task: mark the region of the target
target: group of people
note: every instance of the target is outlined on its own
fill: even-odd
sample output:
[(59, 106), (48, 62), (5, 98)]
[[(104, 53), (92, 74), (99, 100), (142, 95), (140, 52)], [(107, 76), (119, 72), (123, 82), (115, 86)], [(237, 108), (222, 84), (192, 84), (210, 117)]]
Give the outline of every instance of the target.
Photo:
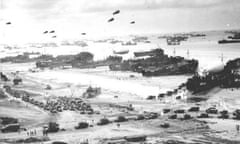
[(27, 136), (36, 136), (37, 134), (37, 133), (36, 129), (32, 130), (27, 130)]
[(43, 136), (48, 136), (48, 132), (47, 129), (43, 128), (42, 132)]

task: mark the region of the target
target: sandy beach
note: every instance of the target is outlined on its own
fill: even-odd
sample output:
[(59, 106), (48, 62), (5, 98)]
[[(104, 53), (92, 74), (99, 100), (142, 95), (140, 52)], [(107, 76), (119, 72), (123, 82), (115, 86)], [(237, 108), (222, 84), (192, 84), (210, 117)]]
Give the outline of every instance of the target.
[[(38, 135), (41, 135), (41, 126), (50, 121), (55, 121), (60, 124), (61, 128), (67, 130), (48, 135), (52, 141), (60, 139), (70, 143), (75, 143), (89, 139), (92, 143), (96, 143), (105, 138), (119, 137), (129, 135), (148, 135), (148, 140), (156, 142), (171, 139), (193, 142), (197, 140), (204, 139), (204, 141), (213, 141), (213, 138), (219, 139), (236, 140), (240, 140), (235, 128), (239, 122), (235, 120), (224, 120), (216, 118), (208, 119), (204, 119), (208, 124), (193, 120), (184, 121), (178, 120), (167, 120), (168, 115), (162, 115), (163, 108), (176, 109), (183, 109), (187, 110), (191, 107), (197, 105), (194, 103), (189, 103), (186, 99), (176, 100), (174, 96), (160, 100), (145, 100), (150, 95), (157, 95), (177, 88), (181, 83), (185, 83), (192, 75), (149, 77), (147, 78), (138, 73), (130, 72), (126, 72), (110, 71), (108, 67), (98, 67), (95, 69), (52, 69), (40, 70), (34, 73), (28, 70), (35, 68), (35, 63), (1, 63), (1, 70), (13, 79), (13, 72), (19, 71), (19, 75), (23, 80), (22, 85), (12, 86), (15, 89), (28, 91), (34, 94), (34, 99), (45, 102), (47, 99), (56, 97), (81, 97), (88, 87), (88, 86), (101, 87), (101, 94), (94, 98), (85, 100), (96, 110), (101, 111), (100, 115), (89, 116), (70, 111), (65, 111), (54, 115), (30, 105), (32, 104), (27, 105), (21, 102), (16, 105), (17, 109), (11, 107), (10, 99), (6, 100), (1, 100), (0, 105), (1, 109), (0, 114), (3, 116), (15, 117), (21, 119), (21, 125), (29, 129), (37, 129)], [(166, 54), (173, 55), (172, 51), (176, 49), (176, 55), (191, 58), (199, 60), (200, 69), (208, 69), (223, 64), (219, 56), (224, 53), (224, 63), (239, 56), (239, 44), (219, 46), (216, 42), (216, 37), (208, 37), (205, 39), (191, 39), (179, 46), (168, 46), (164, 43), (159, 43), (160, 47), (164, 49)], [(196, 116), (201, 112), (210, 107), (215, 106), (220, 110), (227, 110), (231, 113), (240, 106), (239, 90), (224, 89), (216, 88), (207, 94), (202, 96), (208, 99), (199, 103), (201, 109), (199, 113), (191, 113)], [(131, 121), (123, 123), (119, 129), (114, 123), (103, 127), (95, 126), (85, 130), (73, 130), (79, 121), (84, 121), (95, 124), (101, 118), (106, 116), (110, 119), (114, 119), (119, 115), (123, 115), (129, 117), (144, 113), (145, 112), (156, 112), (161, 115), (157, 120)], [(68, 54), (75, 54), (82, 51), (88, 51), (93, 52), (96, 60), (104, 58), (112, 54), (112, 47), (120, 49), (124, 46), (119, 45), (90, 43), (88, 47), (83, 48), (79, 47), (63, 47), (47, 48), (46, 53), (55, 55)], [(124, 59), (133, 58), (133, 51), (149, 50), (157, 47), (159, 41), (156, 42), (156, 37), (151, 37), (152, 44), (141, 44), (134, 46), (124, 47), (124, 49), (129, 49), (130, 53), (123, 57)], [(1, 138), (6, 139), (27, 137), (25, 131), (20, 134), (0, 134)], [(135, 110), (131, 112), (126, 112), (120, 108), (110, 107), (111, 104), (125, 106), (132, 104)], [(166, 131), (158, 125), (166, 122), (170, 123), (171, 127)], [(22, 51), (40, 51), (43, 49), (33, 49), (29, 48)], [(187, 98), (194, 96), (189, 93), (184, 93)], [(51, 85), (52, 89), (50, 90), (45, 89), (46, 85)], [(189, 57), (185, 53), (189, 49), (190, 53)], [(192, 130), (199, 127), (199, 130)], [(129, 76), (134, 74), (134, 78)], [(10, 81), (6, 83), (12, 85)], [(207, 134), (209, 139), (205, 138)], [(15, 52), (14, 48), (11, 52)], [(56, 54), (55, 49), (58, 49)], [(203, 127), (210, 127), (206, 129)]]

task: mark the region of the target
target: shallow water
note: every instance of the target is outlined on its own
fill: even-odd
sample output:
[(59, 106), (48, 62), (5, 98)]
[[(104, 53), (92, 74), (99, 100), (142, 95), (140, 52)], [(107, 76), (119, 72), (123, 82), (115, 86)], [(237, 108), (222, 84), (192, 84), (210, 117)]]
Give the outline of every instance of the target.
[[(150, 43), (138, 43), (137, 45), (129, 46), (123, 46), (119, 43), (115, 44), (105, 43), (98, 43), (91, 41), (87, 41), (88, 45), (87, 47), (73, 46), (46, 47), (44, 48), (35, 48), (27, 46), (26, 45), (16, 49), (4, 49), (0, 47), (1, 54), (0, 57), (8, 56), (12, 55), (12, 56), (26, 52), (39, 52), (47, 54), (51, 54), (55, 56), (60, 55), (72, 54), (76, 54), (82, 51), (88, 51), (94, 54), (94, 59), (97, 60), (106, 58), (110, 55), (114, 55), (112, 50), (129, 50), (129, 54), (122, 55), (124, 59), (134, 58), (133, 52), (137, 51), (141, 51), (153, 49), (158, 47), (158, 46), (165, 50), (165, 54), (173, 55), (174, 48), (176, 52), (175, 55), (178, 56), (182, 56), (186, 58), (192, 59), (193, 58), (199, 60), (200, 68), (207, 69), (220, 65), (227, 62), (228, 60), (236, 58), (240, 56), (240, 43), (228, 44), (218, 44), (217, 41), (223, 39), (228, 35), (223, 32), (206, 32), (207, 36), (205, 37), (200, 37), (190, 38), (186, 41), (182, 42), (181, 45), (173, 46), (167, 46), (165, 39), (157, 39), (157, 35), (149, 36)], [(221, 58), (222, 53), (223, 55), (223, 62)], [(127, 36), (126, 38), (120, 38), (122, 39), (127, 40)], [(189, 55), (186, 53), (189, 49)]]

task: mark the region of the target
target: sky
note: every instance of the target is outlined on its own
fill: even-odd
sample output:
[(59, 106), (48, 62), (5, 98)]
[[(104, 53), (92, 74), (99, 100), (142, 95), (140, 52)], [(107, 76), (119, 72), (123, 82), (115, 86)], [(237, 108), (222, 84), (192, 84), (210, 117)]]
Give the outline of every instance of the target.
[[(52, 35), (42, 35), (43, 31), (48, 30), (56, 30), (57, 39), (76, 39), (86, 37), (99, 37), (117, 35), (115, 36), (134, 34), (139, 34), (183, 32), (208, 30), (231, 29), (240, 29), (240, 0), (1, 0), (0, 21), (1, 40), (16, 42), (38, 41), (51, 40)], [(112, 16), (112, 13), (116, 10), (121, 10), (120, 14)], [(109, 23), (106, 21), (112, 17), (116, 18), (113, 22)], [(82, 31), (88, 34), (85, 36), (81, 35)], [(10, 25), (5, 25), (9, 20), (12, 24)], [(130, 24), (131, 21), (135, 21), (135, 24)]]

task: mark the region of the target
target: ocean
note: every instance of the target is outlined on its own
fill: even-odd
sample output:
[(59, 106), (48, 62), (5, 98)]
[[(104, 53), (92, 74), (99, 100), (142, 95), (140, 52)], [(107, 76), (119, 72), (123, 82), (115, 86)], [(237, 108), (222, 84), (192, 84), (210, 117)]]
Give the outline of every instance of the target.
[[(240, 57), (240, 43), (230, 44), (218, 44), (217, 41), (226, 37), (226, 34), (218, 32), (210, 32), (205, 34), (208, 36), (204, 37), (190, 38), (186, 41), (182, 42), (181, 45), (171, 46), (167, 46), (165, 39), (157, 39), (158, 35), (152, 35), (148, 36), (151, 43), (138, 43), (137, 45), (127, 46), (123, 46), (119, 43), (115, 44), (105, 43), (97, 43), (93, 41), (87, 41), (88, 47), (70, 46), (49, 47), (41, 48), (23, 47), (11, 49), (2, 49), (1, 57), (9, 55), (16, 55), (25, 52), (38, 52), (50, 54), (55, 56), (59, 55), (76, 54), (82, 51), (88, 51), (94, 54), (94, 59), (97, 60), (103, 59), (113, 54), (113, 50), (124, 50), (128, 49), (130, 53), (123, 55), (123, 59), (134, 58), (133, 52), (140, 51), (145, 51), (159, 47), (163, 49), (167, 55), (174, 55), (174, 49), (175, 51), (175, 56), (182, 56), (186, 58), (199, 60), (199, 66), (201, 70), (207, 70), (224, 64), (228, 61)], [(132, 95), (137, 95), (143, 97), (150, 95), (156, 95), (162, 92), (176, 88), (180, 84), (185, 81), (191, 76), (166, 76), (150, 78), (145, 78), (140, 75), (135, 73), (135, 79), (130, 79), (129, 76), (133, 73), (127, 72), (112, 72), (105, 68), (96, 68), (98, 69), (86, 70), (75, 70), (57, 71), (59, 70), (51, 71), (47, 71), (34, 74), (28, 74), (36, 78), (47, 79), (55, 79), (56, 81), (76, 84), (101, 86), (103, 89), (121, 93), (128, 93)], [(118, 83), (118, 86), (111, 84)], [(189, 56), (187, 53), (189, 50)]]

